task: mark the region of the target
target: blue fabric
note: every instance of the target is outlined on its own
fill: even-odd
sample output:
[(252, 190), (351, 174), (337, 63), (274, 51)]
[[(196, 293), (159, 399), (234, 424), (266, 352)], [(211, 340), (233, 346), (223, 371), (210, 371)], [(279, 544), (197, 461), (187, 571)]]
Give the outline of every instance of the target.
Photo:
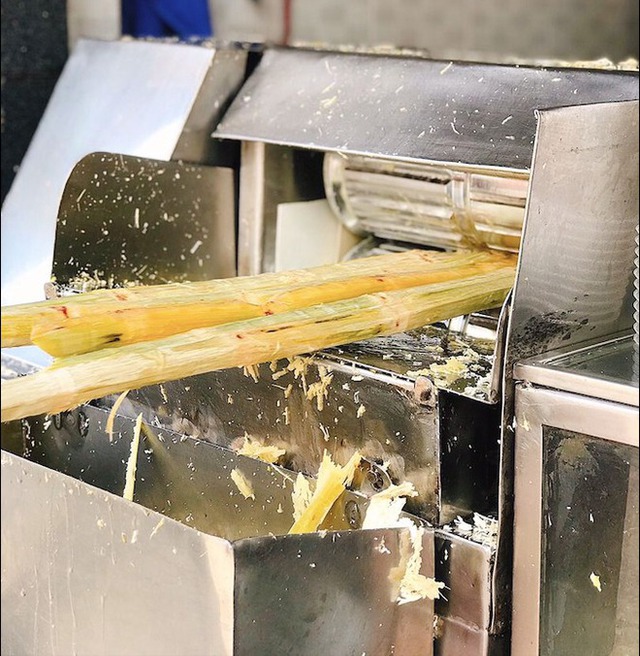
[(122, 0), (122, 24), (123, 34), (139, 37), (162, 37), (175, 36), (182, 39), (211, 37), (213, 34), (207, 0)]

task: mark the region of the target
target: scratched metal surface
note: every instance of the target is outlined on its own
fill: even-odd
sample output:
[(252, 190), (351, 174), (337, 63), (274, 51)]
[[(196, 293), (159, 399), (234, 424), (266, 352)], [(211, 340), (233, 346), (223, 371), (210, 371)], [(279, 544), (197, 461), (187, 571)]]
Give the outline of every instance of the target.
[(636, 99), (638, 95), (638, 73), (566, 69), (517, 67), (430, 60), (415, 58), (313, 51), (272, 49), (266, 51), (258, 67), (245, 83), (215, 131), (214, 136), (400, 159), (454, 163), (493, 168), (524, 170), (530, 167), (536, 130), (535, 109), (601, 102)]

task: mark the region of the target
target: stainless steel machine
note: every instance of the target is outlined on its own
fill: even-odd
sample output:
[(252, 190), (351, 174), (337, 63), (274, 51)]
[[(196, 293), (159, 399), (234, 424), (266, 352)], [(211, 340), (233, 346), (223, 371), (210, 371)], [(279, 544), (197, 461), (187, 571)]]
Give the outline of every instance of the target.
[[(3, 426), (2, 652), (184, 654), (557, 654), (558, 644), (598, 644), (599, 654), (630, 644), (633, 618), (625, 609), (638, 607), (637, 566), (634, 573), (630, 554), (637, 539), (638, 345), (633, 348), (634, 241), (638, 222), (638, 72), (441, 62), (409, 55), (266, 48), (261, 54), (238, 48), (204, 49), (211, 66), (176, 124), (173, 153), (134, 149), (131, 139), (95, 147), (94, 139), (67, 156), (73, 159), (63, 176), (54, 162), (58, 205), (47, 204), (49, 236), (41, 240), (38, 260), (51, 261), (55, 282), (49, 293), (67, 293), (98, 285), (243, 275), (414, 247), (454, 249), (463, 245), (519, 252), (519, 273), (511, 296), (499, 312), (487, 311), (420, 330), (327, 350), (306, 358), (263, 365), (253, 371), (226, 370), (132, 391), (118, 408), (111, 440), (105, 431), (114, 398), (100, 399), (68, 413)], [(447, 585), (441, 599), (398, 603), (397, 568), (406, 567), (411, 542), (406, 527), (374, 530), (361, 528), (370, 495), (390, 485), (410, 481), (418, 492), (405, 509), (421, 528), (422, 573)], [(353, 486), (332, 508), (331, 531), (291, 536), (292, 484), (297, 471), (313, 476), (326, 449), (341, 463), (357, 450), (365, 457)], [(66, 73), (67, 95), (56, 93), (28, 157), (35, 162), (50, 145), (45, 136), (55, 132), (62, 145), (66, 138), (58, 117), (86, 98), (72, 91), (99, 60), (105, 66), (139, 46), (136, 41), (95, 45), (88, 42), (71, 59)], [(139, 457), (134, 504), (121, 498), (134, 420), (141, 412), (148, 426)], [(236, 454), (245, 435), (285, 451), (277, 467)], [(565, 470), (607, 477), (607, 522), (603, 500), (586, 497)], [(548, 531), (560, 514), (570, 530), (562, 503), (577, 510), (576, 530), (584, 530), (585, 550), (573, 561), (582, 533), (572, 537), (569, 554), (563, 530)], [(19, 218), (21, 205), (38, 201), (17, 187), (3, 216), (11, 230)], [(144, 44), (153, 69), (174, 58), (178, 44)], [(252, 482), (253, 498), (238, 494), (229, 473), (238, 468)], [(3, 376), (26, 373), (27, 364), (3, 353)], [(584, 622), (584, 614), (606, 608), (606, 631)], [(24, 185), (38, 184), (39, 170), (25, 166)], [(595, 553), (618, 544), (617, 556), (598, 561)], [(20, 267), (10, 270), (9, 283), (21, 283)], [(586, 602), (580, 585), (599, 595)]]

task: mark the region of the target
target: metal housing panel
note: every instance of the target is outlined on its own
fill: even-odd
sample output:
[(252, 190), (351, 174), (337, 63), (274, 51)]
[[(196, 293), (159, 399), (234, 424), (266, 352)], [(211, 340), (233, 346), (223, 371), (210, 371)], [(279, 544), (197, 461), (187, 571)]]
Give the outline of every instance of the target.
[(517, 363), (514, 368), (514, 378), (537, 385), (638, 407), (639, 403), (638, 376), (637, 370), (638, 352), (632, 336), (628, 334), (605, 342), (599, 340), (595, 343), (551, 352), (544, 356)]
[(638, 98), (638, 75), (618, 72), (487, 65), (403, 57), (295, 50), (273, 50), (266, 51), (259, 66), (242, 88), (213, 136), (401, 159), (456, 163), (492, 168), (526, 170), (530, 166), (536, 129), (535, 109)]
[[(430, 656), (433, 652), (433, 602), (427, 599), (401, 604), (396, 603), (399, 582), (396, 577), (412, 550), (408, 532), (396, 529), (320, 533), (240, 540), (234, 544), (237, 563), (236, 608), (238, 628), (235, 634), (234, 652), (240, 656), (259, 654), (285, 654), (311, 656), (362, 654), (377, 656), (400, 654), (404, 656)], [(422, 539), (422, 574), (433, 577), (433, 531), (426, 530)]]
[(220, 656), (232, 654), (234, 558), (230, 542), (195, 531), (116, 496), (91, 487), (72, 478), (2, 451), (2, 653), (8, 656), (30, 653), (44, 656), (70, 652), (87, 655), (154, 656), (185, 654)]
[(638, 101), (556, 109), (541, 112), (517, 279), (515, 283), (509, 341), (510, 358), (515, 359), (541, 354), (560, 346), (569, 346), (586, 340), (614, 334), (632, 326), (631, 293), (636, 226), (638, 221)]
[(4, 204), (2, 214), (2, 304), (9, 304), (43, 299), (43, 284), (49, 280), (58, 206), (64, 186), (73, 167), (83, 156), (98, 150), (166, 160), (171, 158), (205, 76), (215, 56), (214, 49), (188, 45), (132, 41), (120, 42), (81, 41), (68, 61)]
[(494, 618), (508, 620), (511, 590), (514, 442), (514, 405), (513, 366), (520, 360), (545, 353), (560, 346), (570, 346), (603, 336), (610, 336), (630, 327), (632, 322), (632, 285), (635, 230), (638, 218), (638, 101), (558, 108), (540, 112), (518, 271), (511, 306), (504, 368), (499, 510), (500, 525), (495, 587), (497, 593)]
[(514, 656), (539, 654), (540, 603), (543, 499), (543, 426), (553, 427), (636, 447), (639, 443), (638, 409), (557, 391), (519, 386), (515, 394), (517, 447), (515, 453), (515, 519), (513, 585), (513, 617), (512, 628)]
[(234, 175), (232, 169), (162, 161), (109, 153), (93, 153), (83, 158), (74, 168), (65, 186), (59, 210), (55, 244), (53, 270), (57, 282), (64, 284), (83, 275), (93, 277), (97, 273), (105, 284), (123, 285), (133, 281), (143, 284), (192, 281), (235, 276), (235, 224)]

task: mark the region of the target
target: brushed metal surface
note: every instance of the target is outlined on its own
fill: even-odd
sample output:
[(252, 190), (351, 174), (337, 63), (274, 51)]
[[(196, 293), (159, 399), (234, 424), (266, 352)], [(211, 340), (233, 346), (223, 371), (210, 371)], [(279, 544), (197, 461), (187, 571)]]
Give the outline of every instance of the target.
[[(221, 47), (218, 43), (214, 55), (185, 123), (171, 158), (171, 160), (214, 165), (228, 165), (227, 159), (229, 148), (218, 141), (211, 139), (211, 134), (220, 118), (228, 108), (229, 104), (244, 80), (247, 66), (248, 50), (226, 44)], [(232, 159), (237, 161), (237, 149), (233, 149)]]
[(69, 58), (2, 209), (2, 305), (43, 299), (43, 285), (50, 279), (57, 211), (64, 186), (72, 169), (81, 158), (91, 152), (105, 151), (164, 160), (171, 158), (204, 79), (216, 53), (213, 49), (189, 45), (131, 41), (113, 42), (81, 41)]
[(543, 427), (551, 427), (637, 448), (639, 443), (638, 409), (568, 393), (517, 384), (515, 398), (516, 403), (515, 494), (515, 510), (513, 588), (512, 644), (514, 656), (538, 654), (540, 629), (540, 594), (541, 588), (543, 529), (543, 476), (544, 450)]
[(88, 154), (74, 167), (65, 186), (60, 204), (54, 251), (53, 272), (58, 283), (64, 284), (83, 274), (91, 278), (95, 274), (109, 286), (135, 282), (145, 284), (205, 280), (235, 276), (235, 220), (234, 175), (231, 169), (157, 160), (104, 152)]
[[(284, 449), (286, 453), (279, 461), (288, 469), (314, 475), (318, 470), (324, 451), (328, 451), (336, 462), (345, 463), (356, 450), (372, 462), (385, 465), (387, 474), (393, 482), (412, 481), (419, 495), (408, 500), (406, 510), (425, 519), (438, 522), (441, 514), (439, 462), (439, 445), (436, 435), (438, 417), (435, 394), (424, 406), (414, 394), (414, 382), (387, 374), (376, 375), (352, 362), (339, 367), (330, 362), (312, 361), (307, 363), (304, 379), (285, 369), (287, 361), (279, 361), (276, 369), (283, 374), (273, 381), (273, 372), (267, 363), (257, 368), (257, 381), (235, 368), (169, 382), (132, 391), (128, 397), (134, 404), (133, 413), (143, 411), (148, 420), (168, 429), (233, 449), (240, 448), (245, 433), (262, 443)], [(320, 380), (320, 368), (332, 378), (320, 409), (317, 398), (307, 398), (306, 391)], [(376, 490), (369, 487), (363, 492), (370, 493)], [(366, 410), (358, 412), (361, 405)]]
[[(316, 655), (328, 653), (423, 656), (433, 654), (433, 602), (427, 599), (398, 604), (401, 576), (414, 549), (407, 528), (327, 532), (299, 535), (273, 535), (269, 521), (256, 520), (262, 534), (232, 542), (196, 530), (192, 525), (203, 521), (201, 513), (176, 521), (56, 471), (2, 451), (2, 653), (140, 655), (182, 654), (186, 656), (276, 654)], [(205, 449), (221, 453), (222, 449), (202, 444), (193, 447), (193, 464), (211, 477), (230, 477), (228, 463), (195, 457)], [(422, 575), (434, 577), (433, 530), (426, 528), (422, 535)], [(229, 516), (229, 501), (208, 497), (209, 512)], [(136, 476), (136, 486), (147, 486), (155, 472), (142, 468)], [(261, 491), (260, 474), (251, 477), (259, 504), (273, 486)], [(156, 485), (179, 485), (183, 475), (172, 481), (157, 479)], [(261, 519), (273, 519), (276, 513), (266, 510)], [(177, 441), (176, 448), (187, 453), (189, 446)], [(68, 442), (61, 451), (72, 452), (76, 447)], [(132, 429), (132, 422), (127, 420), (123, 434)], [(184, 464), (172, 456), (172, 467)], [(253, 465), (266, 470), (264, 462)]]
[(508, 619), (511, 581), (514, 443), (514, 403), (513, 368), (516, 362), (546, 353), (558, 347), (571, 347), (596, 338), (612, 336), (632, 326), (632, 301), (633, 251), (638, 202), (638, 102), (634, 101), (558, 108), (538, 112), (539, 121), (519, 264), (512, 299), (505, 353), (500, 473), (498, 566), (495, 571), (496, 608), (493, 617)]
[(555, 109), (541, 112), (518, 272), (514, 292), (508, 356), (517, 359), (544, 353), (550, 350), (617, 333), (632, 327), (632, 287), (635, 230), (638, 219), (638, 101)]
[(414, 58), (313, 51), (271, 49), (266, 51), (258, 67), (245, 83), (214, 133), (217, 137), (274, 143), (323, 150), (332, 150), (397, 159), (466, 164), (480, 167), (527, 170), (531, 163), (536, 127), (535, 109), (609, 101), (638, 99), (638, 74), (599, 71), (486, 65)]
[(595, 343), (577, 348), (561, 349), (549, 353), (539, 358), (533, 358), (516, 364), (514, 368), (514, 378), (529, 383), (638, 407), (639, 403), (638, 374), (634, 367), (634, 356), (636, 352), (632, 334), (603, 342), (599, 340)]
[[(388, 656), (393, 653), (411, 656), (428, 656), (433, 653), (433, 602), (426, 600), (397, 605), (397, 588), (392, 569), (411, 551), (406, 532), (395, 529), (284, 536), (234, 542), (236, 561), (236, 611), (239, 629), (235, 632), (235, 653), (244, 655), (265, 654), (300, 656), (355, 655)], [(423, 537), (421, 574), (433, 577), (433, 532), (427, 530)]]
[(436, 612), (439, 617), (446, 617), (459, 622), (467, 624), (473, 629), (489, 632), (491, 622), (492, 578), (494, 565), (495, 545), (482, 544), (465, 537), (456, 535), (449, 530), (436, 529), (435, 537), (436, 551), (436, 569), (439, 575), (439, 579), (445, 582), (448, 587), (444, 598), (436, 601)]
[(234, 556), (231, 545), (224, 540), (198, 532), (116, 496), (87, 485), (72, 478), (2, 451), (2, 589), (2, 653), (8, 656), (70, 654), (136, 656), (172, 656), (176, 654), (221, 656), (232, 654), (233, 635)]

